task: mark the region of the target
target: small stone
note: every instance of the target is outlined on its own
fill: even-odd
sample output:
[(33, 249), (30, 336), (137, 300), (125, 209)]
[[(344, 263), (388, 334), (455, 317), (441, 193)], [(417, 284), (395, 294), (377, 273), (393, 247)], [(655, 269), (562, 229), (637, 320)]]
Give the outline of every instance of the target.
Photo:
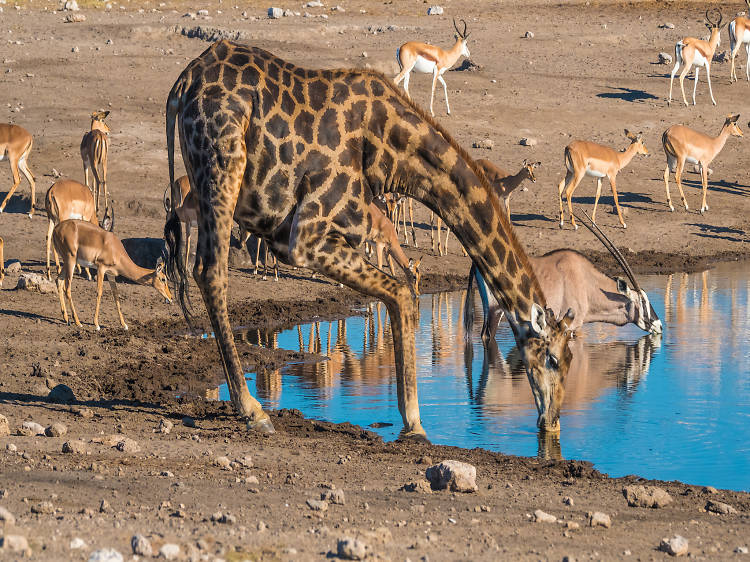
[(160, 433), (165, 434), (169, 434), (173, 428), (173, 423), (170, 421), (162, 418), (159, 423), (157, 430)]
[(323, 500), (307, 499), (306, 502), (307, 506), (314, 511), (326, 511), (328, 508), (328, 502)]
[(48, 401), (57, 404), (69, 404), (76, 401), (75, 395), (70, 387), (64, 384), (57, 384), (49, 393), (47, 397)]
[(525, 146), (532, 147), (537, 145), (537, 140), (533, 138), (522, 138), (519, 142), (520, 145)]
[(65, 23), (78, 23), (86, 21), (86, 16), (82, 14), (67, 14), (63, 21)]
[(354, 560), (364, 560), (367, 556), (370, 549), (366, 543), (351, 537), (346, 536), (337, 540), (337, 556), (343, 559)]
[(426, 471), (426, 478), (430, 481), (432, 488), (438, 490), (448, 488), (452, 491), (457, 492), (476, 492), (478, 488), (476, 484), (476, 469), (473, 465), (454, 460), (445, 460), (438, 464), (428, 468)]
[(564, 496), (562, 501), (564, 505), (571, 506), (571, 507), (575, 505), (573, 498), (568, 496)]
[(105, 513), (111, 511), (111, 506), (109, 502), (105, 499), (102, 499), (100, 503), (99, 510), (100, 513)]
[(18, 279), (16, 289), (37, 292), (43, 294), (57, 293), (56, 283), (46, 279), (45, 276), (35, 273), (26, 272), (21, 274)]
[(715, 501), (709, 500), (705, 507), (706, 511), (712, 512), (714, 513), (727, 515), (730, 514), (736, 514), (738, 513), (736, 509), (730, 505), (722, 502)]
[(8, 443), (6, 446), (6, 450), (11, 453), (13, 453), (17, 452), (17, 447), (16, 445), (12, 443)]
[(74, 413), (84, 419), (91, 419), (95, 416), (92, 410), (88, 408), (81, 408), (83, 409), (78, 409), (74, 411)]
[(534, 513), (533, 520), (538, 523), (554, 523), (558, 520), (556, 517), (541, 510), (537, 509)]
[(37, 423), (32, 421), (25, 421), (19, 429), (19, 434), (29, 436), (44, 435), (45, 431), (44, 427)]
[(671, 54), (664, 52), (660, 52), (658, 55), (658, 60), (659, 64), (662, 64), (667, 65), (672, 64), (673, 60), (673, 58)]
[(71, 52), (76, 53), (80, 52), (79, 51), (79, 47), (75, 46), (71, 49)]
[(325, 500), (332, 504), (343, 505), (345, 504), (345, 495), (342, 489), (334, 488), (333, 489), (327, 490), (321, 493), (321, 500)]
[(31, 512), (37, 514), (50, 514), (54, 513), (54, 507), (52, 503), (48, 501), (43, 501), (31, 507)]
[(159, 550), (159, 556), (168, 560), (172, 560), (177, 559), (180, 555), (180, 548), (178, 545), (171, 543), (165, 543)]
[(123, 557), (121, 553), (114, 549), (109, 548), (105, 548), (93, 552), (89, 557), (88, 562), (123, 562)]
[(324, 5), (321, 1), (317, 0), (310, 0), (312, 1), (308, 1), (305, 5), (305, 7), (309, 8), (318, 7), (323, 7)]
[(429, 482), (425, 480), (419, 480), (415, 482), (410, 482), (403, 485), (400, 490), (408, 492), (428, 493), (432, 492), (431, 486)]
[(163, 477), (170, 478), (174, 478), (174, 474), (170, 471), (166, 470), (160, 472), (160, 476)]
[(200, 16), (207, 16), (209, 15), (209, 11), (206, 9), (201, 9), (197, 11), (197, 15)]
[(30, 554), (30, 549), (26, 537), (21, 535), (6, 535), (0, 539), (0, 550), (6, 550), (17, 553)]
[(600, 526), (606, 528), (611, 528), (611, 520), (610, 516), (601, 512), (594, 512), (589, 514), (588, 513), (589, 521), (589, 526), (594, 527)]
[(0, 521), (6, 525), (14, 525), (16, 520), (15, 517), (7, 508), (0, 506)]
[(735, 553), (740, 554), (748, 554), (749, 550), (748, 551), (748, 547), (744, 546), (738, 546), (734, 551)]
[(71, 540), (69, 547), (72, 550), (76, 550), (83, 549), (87, 548), (87, 544), (84, 540), (79, 537), (76, 537)]
[(531, 39), (535, 38), (534, 37), (534, 33), (530, 31), (526, 31), (525, 35), (524, 33), (524, 38)]
[(79, 11), (79, 7), (76, 1), (77, 0), (67, 0), (64, 4), (63, 10), (67, 11)]
[(417, 464), (428, 465), (432, 465), (433, 461), (431, 457), (429, 456), (421, 456), (416, 462)]
[(131, 454), (139, 452), (140, 450), (138, 443), (134, 440), (130, 438), (126, 437), (118, 442), (115, 447), (117, 450), (126, 453)]
[(10, 435), (11, 431), (10, 430), (10, 426), (8, 420), (4, 415), (0, 415), (0, 437)]
[(263, 532), (267, 530), (268, 529), (268, 525), (264, 522), (263, 521), (259, 521), (257, 524), (256, 528), (258, 532)]
[(15, 274), (21, 272), (21, 262), (16, 259), (12, 259), (7, 261), (5, 266), (5, 270), (7, 274)]
[(113, 41), (110, 37), (105, 43), (107, 45), (111, 45), (109, 46), (113, 45)]
[(190, 428), (194, 428), (196, 427), (196, 423), (194, 419), (190, 416), (186, 416), (182, 418), (182, 424), (186, 427)]
[(659, 550), (666, 552), (672, 556), (682, 556), (688, 553), (688, 540), (678, 534), (671, 538), (663, 538), (660, 543)]
[(45, 429), (45, 435), (49, 437), (59, 437), (64, 436), (67, 432), (67, 428), (64, 424), (60, 423), (54, 423)]
[(711, 486), (706, 486), (702, 488), (702, 493), (716, 494), (719, 492), (718, 491), (715, 487)]
[(269, 19), (278, 19), (282, 17), (283, 17), (283, 11), (281, 8), (275, 7), (270, 7), (272, 8), (268, 8), (268, 10), (267, 15)]
[(241, 459), (237, 459), (236, 462), (245, 468), (251, 468), (254, 466), (253, 461), (251, 456), (247, 455)]
[(658, 487), (653, 486), (631, 485), (623, 488), (623, 493), (629, 506), (634, 507), (659, 508), (663, 507), (672, 502), (672, 497), (664, 490)]
[(86, 446), (84, 442), (80, 440), (73, 440), (64, 443), (62, 447), (62, 453), (81, 454), (86, 454)]
[(436, 6), (430, 6), (427, 11), (427, 15), (441, 15), (445, 12), (441, 6), (434, 5)]
[(674, 29), (675, 27), (676, 26), (672, 23), (667, 22), (660, 25), (659, 24), (659, 28), (666, 29)]
[(475, 141), (472, 146), (475, 148), (491, 150), (493, 149), (494, 143), (491, 139), (482, 139), (478, 141)]
[(225, 456), (220, 456), (215, 459), (215, 464), (223, 469), (229, 469), (231, 465), (231, 462), (229, 458)]
[(572, 521), (567, 521), (565, 525), (567, 529), (572, 530), (576, 530), (580, 529), (580, 525), (578, 522)]

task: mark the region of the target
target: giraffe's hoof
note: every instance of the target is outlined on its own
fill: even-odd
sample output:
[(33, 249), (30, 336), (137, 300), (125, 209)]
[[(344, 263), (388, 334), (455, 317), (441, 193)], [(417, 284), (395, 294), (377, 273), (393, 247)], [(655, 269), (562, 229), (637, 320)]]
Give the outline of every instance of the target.
[(247, 423), (247, 430), (257, 432), (264, 435), (269, 435), (275, 433), (275, 429), (269, 418), (265, 418), (260, 420), (249, 420)]

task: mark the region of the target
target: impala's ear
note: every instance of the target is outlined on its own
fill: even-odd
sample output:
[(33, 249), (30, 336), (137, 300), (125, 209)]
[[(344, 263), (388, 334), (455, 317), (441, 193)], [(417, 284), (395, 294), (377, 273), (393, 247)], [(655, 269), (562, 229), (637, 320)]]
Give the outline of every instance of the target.
[(627, 129), (625, 129), (624, 132), (625, 136), (632, 141), (634, 141), (637, 139), (636, 135), (635, 135)]
[(535, 303), (532, 304), (530, 324), (531, 324), (531, 328), (535, 336), (542, 336), (546, 335), (547, 322), (546, 319), (546, 313), (542, 307)]
[(107, 118), (110, 113), (110, 112), (108, 109), (107, 111), (101, 112), (101, 119), (103, 120)]
[(739, 120), (740, 116), (740, 114), (735, 114), (737, 115), (731, 116), (731, 122), (735, 123)]
[(541, 161), (539, 161), (535, 163), (532, 165), (535, 167), (541, 167), (542, 165)]
[(561, 327), (562, 325), (563, 330), (568, 330), (571, 324), (575, 318), (575, 313), (573, 309), (569, 308), (566, 313), (560, 321)]
[(523, 166), (527, 166), (528, 164), (528, 160), (526, 159), (524, 159), (522, 164)]

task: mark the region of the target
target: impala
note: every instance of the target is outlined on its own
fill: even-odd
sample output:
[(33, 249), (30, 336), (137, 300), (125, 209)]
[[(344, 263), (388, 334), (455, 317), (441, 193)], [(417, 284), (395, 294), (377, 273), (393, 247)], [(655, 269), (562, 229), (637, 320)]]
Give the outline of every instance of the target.
[[(83, 220), (99, 226), (93, 195), (89, 189), (84, 185), (72, 180), (60, 180), (52, 185), (48, 190), (45, 197), (45, 207), (49, 221), (46, 242), (46, 277), (51, 280), (50, 253), (53, 228), (62, 221), (70, 219)], [(113, 230), (114, 218), (113, 210), (110, 206), (105, 212), (105, 216), (102, 222), (105, 229), (111, 232)], [(54, 254), (57, 272), (59, 274), (61, 270), (57, 251), (55, 249)], [(86, 271), (89, 280), (93, 279), (87, 266)]]
[(702, 186), (702, 197), (701, 214), (709, 209), (706, 201), (709, 165), (723, 148), (729, 136), (743, 137), (743, 134), (737, 124), (740, 114), (727, 116), (718, 137), (712, 137), (682, 125), (674, 125), (665, 131), (662, 136), (662, 142), (667, 160), (667, 165), (664, 171), (664, 177), (667, 200), (670, 211), (674, 211), (670, 195), (668, 178), (670, 170), (674, 173), (676, 182), (680, 192), (681, 198), (686, 210), (689, 209), (683, 190), (681, 182), (681, 176), (685, 163), (696, 164), (700, 167)]
[(4, 242), (2, 238), (0, 238), (0, 288), (2, 287), (2, 283), (4, 279), (5, 274), (4, 249)]
[(377, 206), (374, 202), (370, 202), (368, 210), (371, 225), (367, 240), (375, 246), (378, 268), (383, 269), (383, 255), (386, 251), (392, 277), (396, 277), (393, 261), (394, 257), (398, 265), (402, 268), (415, 295), (419, 295), (419, 285), (421, 277), (420, 265), (421, 258), (415, 263), (405, 255), (399, 243), (397, 233), (393, 224)]
[(20, 126), (11, 124), (0, 124), (0, 161), (6, 158), (9, 160), (14, 183), (0, 205), (0, 213), (3, 212), (7, 203), (21, 182), (19, 172), (23, 173), (30, 186), (31, 192), (31, 201), (29, 217), (33, 217), (35, 200), (35, 178), (28, 166), (28, 157), (32, 148), (33, 139), (30, 133)]
[[(570, 325), (570, 330), (576, 330), (586, 323), (602, 322), (621, 326), (632, 323), (647, 332), (659, 334), (663, 331), (662, 323), (654, 310), (646, 293), (639, 286), (626, 259), (593, 221), (591, 226), (581, 221), (592, 231), (613, 256), (631, 282), (633, 289), (621, 278), (612, 279), (600, 271), (586, 258), (576, 251), (565, 249), (554, 250), (540, 257), (530, 257), (531, 265), (548, 299), (550, 307), (556, 316), (569, 309), (574, 311), (574, 319)], [(484, 319), (481, 336), (485, 343), (494, 339), (497, 326), (504, 313), (497, 301), (488, 290), (484, 280), (473, 264), (470, 271), (464, 310), (465, 338), (470, 339), (474, 312), (472, 282), (476, 279), (484, 311)]]
[(109, 140), (108, 135), (111, 128), (104, 122), (110, 111), (98, 111), (91, 114), (91, 124), (90, 131), (83, 136), (80, 147), (80, 151), (83, 162), (85, 181), (86, 186), (89, 187), (89, 170), (93, 176), (93, 183), (91, 187), (95, 197), (95, 206), (98, 213), (100, 206), (100, 192), (103, 192), (105, 209), (107, 205), (107, 190), (106, 181)]
[(613, 193), (614, 203), (622, 228), (626, 227), (619, 204), (616, 182), (617, 173), (630, 163), (635, 154), (649, 155), (643, 141), (642, 133), (634, 134), (625, 129), (625, 135), (631, 142), (630, 146), (622, 152), (617, 152), (610, 148), (592, 142), (582, 141), (574, 141), (565, 148), (564, 157), (566, 169), (566, 177), (559, 183), (558, 190), (560, 213), (560, 228), (563, 228), (564, 221), (563, 200), (563, 190), (565, 192), (571, 223), (576, 230), (578, 228), (573, 215), (571, 196), (585, 175), (595, 177), (597, 181), (597, 187), (592, 218), (594, 222), (599, 198), (601, 193), (602, 178), (607, 176)]
[(503, 199), (507, 213), (509, 223), (511, 220), (511, 214), (509, 204), (509, 200), (512, 193), (527, 179), (536, 184), (536, 178), (534, 174), (535, 168), (540, 167), (542, 162), (531, 163), (524, 159), (521, 169), (516, 174), (512, 175), (508, 172), (496, 166), (488, 160), (484, 159), (479, 159), (475, 161), (480, 165), (488, 179), (490, 184), (494, 186), (498, 193)]
[(442, 75), (456, 63), (461, 56), (470, 57), (467, 41), (469, 35), (466, 31), (467, 26), (465, 20), (460, 20), (464, 25), (463, 33), (459, 30), (454, 18), (453, 24), (456, 31), (455, 44), (448, 50), (428, 44), (414, 41), (405, 43), (397, 50), (397, 59), (401, 70), (394, 79), (397, 86), (403, 79), (406, 96), (410, 97), (408, 88), (411, 71), (433, 75), (430, 102), (430, 112), (434, 117), (433, 104), (436, 82), (439, 80), (443, 87), (446, 101), (447, 112), (450, 116), (450, 109), (448, 99), (447, 86)]
[(693, 105), (695, 105), (695, 98), (700, 68), (705, 67), (710, 95), (713, 105), (717, 105), (712, 92), (710, 73), (710, 66), (716, 49), (720, 42), (720, 32), (723, 27), (721, 23), (723, 18), (721, 11), (717, 9), (719, 18), (716, 23), (712, 22), (706, 9), (705, 18), (705, 25), (711, 32), (709, 40), (698, 39), (694, 37), (689, 37), (678, 41), (675, 45), (675, 65), (671, 72), (668, 105), (671, 105), (674, 76), (682, 65), (683, 67), (679, 77), (683, 99), (685, 106), (689, 105), (686, 98), (684, 88), (684, 78), (693, 67), (694, 69)]
[(72, 298), (71, 288), (74, 268), (77, 263), (84, 266), (97, 268), (97, 296), (94, 323), (96, 330), (101, 329), (98, 320), (104, 277), (108, 275), (121, 326), (126, 330), (129, 329), (122, 316), (115, 276), (120, 275), (140, 284), (153, 286), (170, 304), (172, 298), (161, 259), (154, 270), (140, 267), (131, 260), (120, 240), (113, 234), (89, 222), (77, 220), (66, 220), (59, 223), (53, 230), (53, 242), (57, 251), (63, 258), (63, 272), (57, 280), (61, 310), (65, 323), (70, 324), (64, 298), (69, 302), (75, 324), (81, 326)]
[(730, 74), (730, 82), (737, 81), (736, 68), (736, 57), (739, 51), (740, 47), (744, 46), (747, 55), (746, 68), (746, 78), (750, 82), (750, 0), (745, 0), (748, 7), (748, 10), (744, 16), (738, 16), (731, 21), (728, 28), (730, 43), (730, 57), (731, 61)]
[[(185, 232), (185, 263), (187, 264), (189, 260), (190, 244), (191, 233), (192, 229), (198, 227), (198, 203), (194, 193), (191, 190), (188, 176), (184, 175), (175, 180), (178, 187), (180, 195), (180, 201), (175, 201), (175, 211), (180, 221), (184, 226)], [(169, 214), (171, 207), (171, 203), (169, 195), (170, 191), (170, 187), (166, 187), (164, 192), (163, 203), (165, 211)]]

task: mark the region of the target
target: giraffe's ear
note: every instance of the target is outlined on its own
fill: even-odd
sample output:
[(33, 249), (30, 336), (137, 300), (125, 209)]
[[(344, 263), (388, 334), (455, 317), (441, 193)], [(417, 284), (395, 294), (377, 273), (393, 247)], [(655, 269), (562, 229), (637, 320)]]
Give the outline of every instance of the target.
[(535, 303), (532, 304), (530, 324), (535, 336), (542, 336), (546, 334), (547, 322), (545, 311), (542, 307)]

